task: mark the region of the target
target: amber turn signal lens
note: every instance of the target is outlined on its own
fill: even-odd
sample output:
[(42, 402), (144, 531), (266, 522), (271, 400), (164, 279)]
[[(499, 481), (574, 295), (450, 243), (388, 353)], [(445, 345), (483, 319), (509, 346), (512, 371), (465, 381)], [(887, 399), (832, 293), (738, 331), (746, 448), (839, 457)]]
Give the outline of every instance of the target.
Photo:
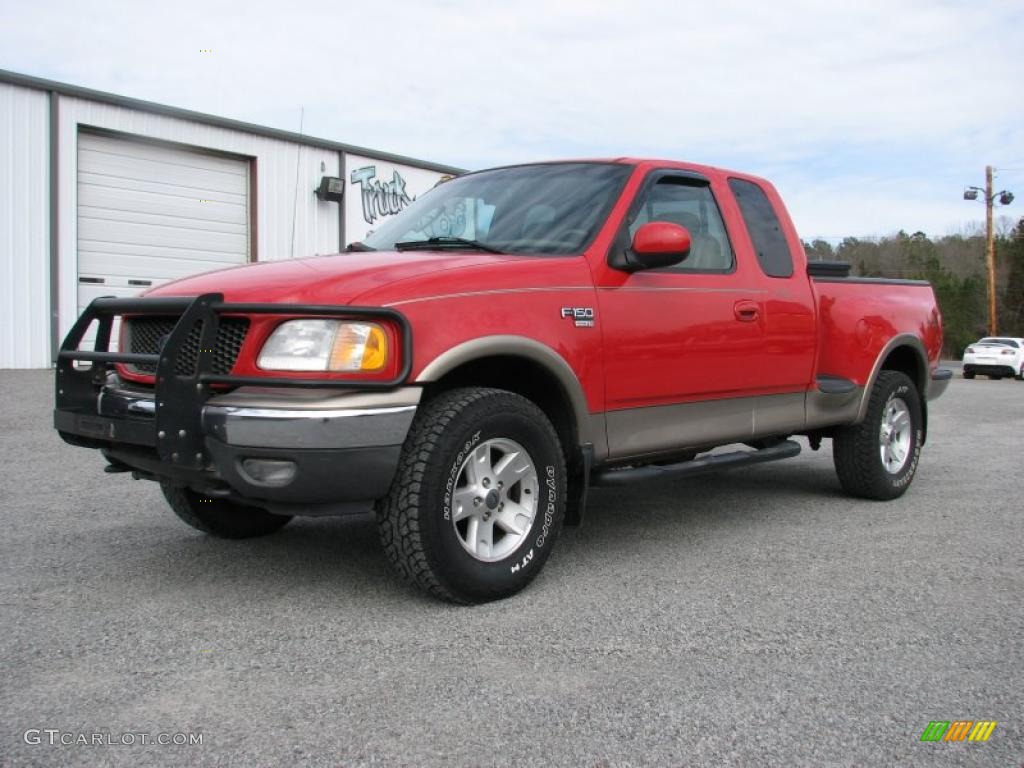
[(383, 369), (388, 361), (388, 344), (387, 335), (383, 327), (374, 323), (344, 323), (339, 327), (335, 336), (328, 368), (335, 371), (377, 372)]

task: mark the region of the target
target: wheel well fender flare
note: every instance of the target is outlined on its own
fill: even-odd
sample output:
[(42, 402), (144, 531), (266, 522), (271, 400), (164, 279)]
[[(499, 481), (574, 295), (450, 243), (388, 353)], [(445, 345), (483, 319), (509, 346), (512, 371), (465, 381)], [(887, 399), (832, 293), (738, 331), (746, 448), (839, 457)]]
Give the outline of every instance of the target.
[(886, 363), (894, 352), (905, 347), (912, 351), (915, 364), (915, 371), (911, 377), (918, 389), (922, 406), (922, 412), (926, 410), (928, 390), (928, 356), (922, 340), (913, 334), (899, 334), (890, 340), (882, 349), (877, 356), (861, 396), (861, 400), (856, 421), (858, 423), (865, 419), (871, 393), (881, 371), (886, 368)]
[(571, 405), (578, 441), (581, 445), (593, 442), (595, 436), (591, 434), (591, 419), (583, 387), (571, 366), (558, 352), (549, 346), (529, 337), (514, 335), (494, 335), (474, 339), (461, 343), (443, 352), (426, 365), (414, 380), (419, 384), (426, 384), (439, 380), (462, 365), (485, 358), (497, 356), (523, 357), (539, 364), (559, 381)]

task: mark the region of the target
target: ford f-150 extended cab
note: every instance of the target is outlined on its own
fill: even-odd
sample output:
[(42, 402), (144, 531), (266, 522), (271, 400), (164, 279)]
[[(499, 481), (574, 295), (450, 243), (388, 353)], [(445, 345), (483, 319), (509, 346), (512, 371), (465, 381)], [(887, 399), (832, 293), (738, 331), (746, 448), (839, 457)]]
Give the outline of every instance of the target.
[[(841, 264), (808, 264), (800, 240), (774, 187), (758, 177), (694, 164), (624, 159), (520, 165), (467, 174), (438, 185), (342, 254), (290, 261), (265, 262), (181, 279), (134, 299), (97, 298), (84, 312), (63, 342), (57, 362), (55, 426), (67, 443), (100, 449), (111, 471), (159, 481), (169, 505), (187, 524), (213, 535), (238, 538), (271, 533), (297, 515), (343, 514), (375, 509), (384, 550), (400, 575), (444, 600), (475, 602), (504, 597), (523, 588), (542, 568), (562, 527), (582, 520), (588, 487), (676, 477), (794, 456), (804, 435), (814, 450), (829, 437), (840, 484), (851, 495), (892, 500), (908, 489), (927, 435), (927, 402), (944, 391), (952, 372), (936, 367), (943, 335), (933, 291), (924, 281), (851, 279)], [(97, 340), (81, 350), (87, 331)]]

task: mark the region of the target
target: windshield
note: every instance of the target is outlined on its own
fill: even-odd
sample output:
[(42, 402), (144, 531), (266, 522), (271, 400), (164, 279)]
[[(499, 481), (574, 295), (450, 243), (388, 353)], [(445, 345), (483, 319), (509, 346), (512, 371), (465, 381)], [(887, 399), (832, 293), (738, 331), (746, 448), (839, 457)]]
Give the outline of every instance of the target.
[(363, 241), (363, 245), (376, 250), (393, 250), (398, 243), (402, 249), (419, 247), (491, 250), (506, 253), (557, 255), (579, 253), (594, 238), (633, 168), (627, 165), (604, 163), (559, 163), (510, 167), (475, 173), (449, 180), (432, 189), (385, 223)]

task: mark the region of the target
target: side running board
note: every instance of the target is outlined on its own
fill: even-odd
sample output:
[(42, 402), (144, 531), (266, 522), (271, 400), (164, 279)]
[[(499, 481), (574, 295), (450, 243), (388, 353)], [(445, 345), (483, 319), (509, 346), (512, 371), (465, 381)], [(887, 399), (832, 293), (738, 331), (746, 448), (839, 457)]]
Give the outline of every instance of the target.
[(690, 461), (667, 465), (648, 465), (632, 468), (595, 470), (591, 476), (591, 486), (621, 486), (641, 482), (664, 479), (675, 479), (705, 474), (721, 470), (785, 459), (797, 456), (801, 451), (801, 447), (796, 441), (785, 440), (758, 450), (738, 451), (698, 458)]

